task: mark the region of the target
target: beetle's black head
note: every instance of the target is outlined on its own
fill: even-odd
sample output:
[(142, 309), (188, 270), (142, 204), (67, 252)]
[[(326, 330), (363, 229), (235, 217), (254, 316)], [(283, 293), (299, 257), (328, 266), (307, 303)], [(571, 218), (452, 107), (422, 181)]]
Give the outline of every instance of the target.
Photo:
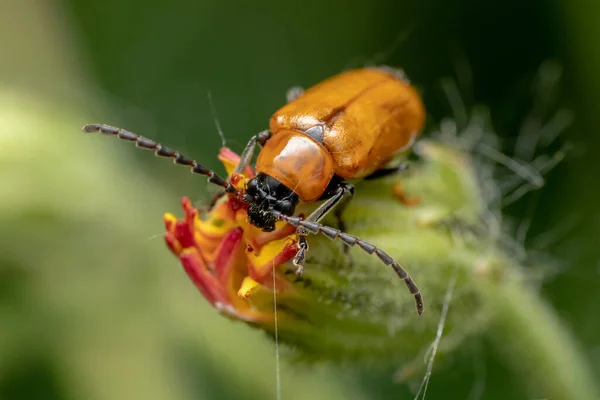
[(291, 216), (294, 212), (295, 208), (299, 201), (298, 195), (274, 178), (263, 173), (259, 173), (256, 177), (252, 179), (247, 183), (246, 192), (250, 199), (248, 213), (249, 222), (253, 225), (267, 232), (274, 231), (276, 219), (271, 211), (278, 211), (285, 215)]

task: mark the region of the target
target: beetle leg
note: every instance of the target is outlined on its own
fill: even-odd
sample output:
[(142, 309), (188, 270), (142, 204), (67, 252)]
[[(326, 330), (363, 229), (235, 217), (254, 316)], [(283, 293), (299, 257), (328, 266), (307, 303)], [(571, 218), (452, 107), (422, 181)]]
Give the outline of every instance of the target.
[(333, 196), (327, 200), (316, 209), (305, 219), (306, 221), (317, 222), (321, 221), (329, 212), (335, 208), (337, 213), (338, 208), (342, 207), (342, 212), (349, 202), (354, 194), (354, 189), (353, 185), (345, 183), (341, 183)]
[[(335, 208), (334, 212), (334, 216), (336, 220), (338, 229), (343, 232), (345, 232), (347, 227), (343, 219), (343, 214), (353, 196), (348, 196), (340, 201), (339, 205)], [(349, 255), (348, 254), (350, 250), (350, 246), (346, 244), (343, 244), (343, 251), (345, 255)], [(352, 258), (350, 262), (352, 266)]]
[(342, 215), (344, 211), (352, 197), (353, 192), (354, 188), (347, 184), (343, 182), (343, 179), (341, 177), (335, 176), (328, 186), (323, 195), (319, 199), (319, 201), (324, 201), (336, 196), (339, 191), (341, 186), (347, 185), (349, 190), (353, 191), (349, 196), (344, 197), (336, 207), (335, 206), (334, 215), (338, 224), (338, 228), (343, 231), (345, 231), (345, 224), (342, 219)]
[(234, 174), (241, 174), (251, 162), (255, 149), (257, 144), (263, 146), (271, 138), (272, 134), (269, 130), (265, 130), (260, 132), (256, 135), (251, 138), (242, 153), (240, 157), (240, 161), (235, 169)]
[(385, 177), (399, 173), (405, 171), (409, 169), (409, 163), (404, 162), (395, 167), (389, 168), (382, 168), (365, 177), (364, 180), (373, 180)]
[(306, 253), (309, 249), (308, 243), (305, 236), (299, 236), (298, 243), (299, 250), (298, 251), (293, 259), (293, 263), (296, 267), (296, 275), (302, 275), (304, 263), (306, 257)]
[[(337, 217), (337, 211), (339, 207), (345, 208), (354, 193), (354, 187), (350, 184), (340, 184), (335, 194), (324, 202), (305, 219), (305, 221), (314, 222), (316, 223), (323, 219), (332, 209), (336, 208), (335, 212)], [(302, 273), (303, 267), (308, 249), (308, 244), (305, 238), (310, 232), (305, 227), (298, 227), (297, 232), (299, 236), (299, 241), (298, 243), (299, 249), (293, 260), (294, 264), (297, 268), (296, 274), (300, 275)]]
[(304, 88), (298, 86), (294, 86), (289, 89), (286, 94), (286, 98), (288, 103), (289, 103), (295, 100), (299, 97), (305, 92)]
[[(234, 172), (238, 174), (242, 173), (251, 161), (256, 145), (258, 144), (262, 146), (269, 140), (272, 134), (269, 130), (265, 130), (252, 137), (249, 141), (241, 155), (240, 160)], [(220, 199), (221, 197), (225, 195), (225, 191), (221, 190), (214, 197), (211, 201), (207, 208), (206, 208), (208, 213), (212, 209)]]

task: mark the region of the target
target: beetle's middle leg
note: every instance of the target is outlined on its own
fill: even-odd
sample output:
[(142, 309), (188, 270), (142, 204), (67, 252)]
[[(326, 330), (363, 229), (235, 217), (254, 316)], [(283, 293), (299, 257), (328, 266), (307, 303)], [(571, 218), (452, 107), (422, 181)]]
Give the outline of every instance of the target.
[[(345, 210), (349, 204), (351, 199), (354, 192), (354, 188), (352, 186), (352, 194), (348, 196), (343, 197), (339, 202), (335, 208), (333, 214), (336, 220), (337, 228), (341, 231), (346, 232), (346, 225), (343, 218), (343, 214)], [(342, 179), (336, 176), (330, 184), (328, 188), (324, 194), (321, 199), (327, 199), (331, 197), (336, 195), (341, 185), (348, 185), (343, 183), (342, 184)], [(348, 254), (351, 247), (343, 243), (344, 254)]]
[[(346, 232), (347, 227), (345, 221), (344, 223), (343, 214), (345, 210), (349, 204), (353, 196), (347, 196), (340, 201), (339, 205), (335, 208), (334, 212), (334, 216), (336, 220), (338, 229), (343, 232)], [(343, 248), (344, 255), (345, 253), (347, 256), (350, 250), (350, 246), (344, 243)]]
[[(337, 212), (336, 206), (345, 206), (354, 194), (354, 187), (350, 184), (344, 183), (340, 183), (335, 193), (310, 214), (305, 220), (311, 222), (318, 222), (324, 218), (335, 207)], [(302, 274), (304, 262), (305, 262), (307, 252), (309, 247), (305, 237), (310, 233), (305, 228), (299, 227), (297, 231), (299, 238), (298, 244), (299, 249), (293, 260), (293, 264), (297, 267), (296, 274), (298, 275)]]

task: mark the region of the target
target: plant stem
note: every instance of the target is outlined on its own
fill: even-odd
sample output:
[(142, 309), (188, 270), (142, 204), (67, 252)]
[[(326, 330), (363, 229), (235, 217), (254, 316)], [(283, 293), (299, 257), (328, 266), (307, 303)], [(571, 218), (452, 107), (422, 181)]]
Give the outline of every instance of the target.
[(490, 327), (491, 336), (502, 353), (519, 373), (531, 383), (536, 390), (535, 396), (556, 400), (585, 400), (600, 399), (599, 392), (585, 360), (571, 335), (556, 315), (539, 295), (519, 282), (506, 282), (502, 284), (485, 285), (485, 295), (495, 317)]

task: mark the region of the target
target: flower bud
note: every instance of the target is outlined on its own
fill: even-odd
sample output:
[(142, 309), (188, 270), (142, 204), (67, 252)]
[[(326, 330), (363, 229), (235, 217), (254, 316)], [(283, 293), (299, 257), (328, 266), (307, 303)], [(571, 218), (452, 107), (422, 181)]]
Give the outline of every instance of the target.
[[(356, 182), (354, 196), (339, 220), (331, 214), (321, 222), (335, 228), (342, 222), (344, 231), (378, 247), (403, 266), (419, 287), (424, 299), (424, 312), (419, 316), (415, 309), (414, 298), (396, 274), (375, 253), (369, 254), (356, 246), (348, 249), (343, 242), (318, 235), (308, 236), (309, 250), (301, 277), (291, 261), (299, 248), (296, 228), (279, 221), (274, 231), (265, 233), (247, 222), (247, 204), (238, 200), (254, 172), (249, 168), (241, 175), (232, 174), (240, 157), (223, 148), (219, 157), (230, 174), (230, 181), (240, 192), (236, 195), (225, 195), (202, 217), (186, 198), (181, 201), (186, 215), (180, 220), (170, 214), (165, 214), (166, 242), (204, 297), (223, 315), (257, 327), (292, 347), (298, 360), (311, 361), (317, 360), (346, 361), (398, 367), (396, 380), (420, 380), (426, 368), (428, 378), (434, 357), (442, 358), (465, 342), (479, 340), (484, 334), (493, 341), (517, 371), (527, 371), (527, 383), (549, 396), (562, 399), (599, 397), (591, 376), (568, 334), (547, 306), (530, 287), (520, 260), (507, 249), (497, 213), (492, 211), (491, 199), (500, 192), (492, 180), (482, 181), (483, 172), (488, 166), (452, 145), (423, 140), (414, 147), (419, 159), (409, 170), (392, 177)], [(296, 209), (299, 215), (306, 217), (315, 206), (303, 204)]]

